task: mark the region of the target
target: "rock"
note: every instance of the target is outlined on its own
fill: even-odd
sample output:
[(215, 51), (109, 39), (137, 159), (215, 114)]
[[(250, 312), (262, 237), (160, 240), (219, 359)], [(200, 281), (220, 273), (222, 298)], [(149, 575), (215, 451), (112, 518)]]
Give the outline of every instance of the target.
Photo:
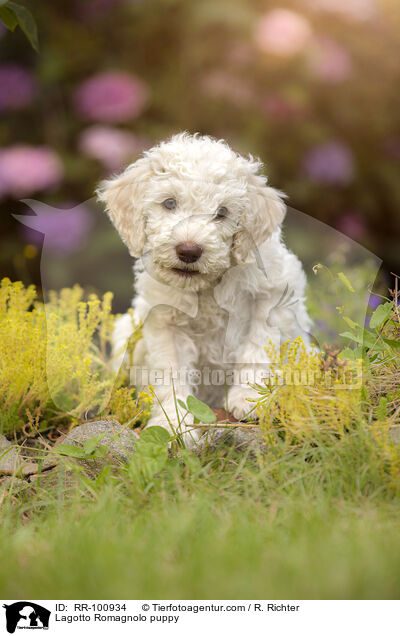
[(6, 436), (0, 435), (0, 474), (11, 475), (16, 472), (22, 467), (24, 462), (20, 457), (19, 453), (16, 447), (11, 444), (5, 437)]
[(233, 449), (240, 452), (250, 451), (251, 455), (259, 455), (263, 450), (265, 443), (261, 430), (257, 427), (230, 427), (228, 428), (216, 427), (210, 429), (203, 434), (197, 443), (193, 451), (200, 453), (205, 449), (211, 450), (224, 449)]
[(37, 472), (37, 465), (33, 463), (26, 463), (20, 454), (22, 450), (7, 440), (5, 436), (0, 435), (0, 474), (7, 475), (12, 475), (17, 473), (23, 476), (27, 476), (36, 472)]
[(29, 476), (29, 481), (35, 489), (42, 488), (55, 493), (60, 489), (65, 496), (68, 496), (74, 488), (78, 487), (79, 483), (79, 474), (75, 467), (74, 471), (73, 460), (69, 459), (67, 461), (41, 473)]
[[(20, 455), (25, 449), (11, 443), (4, 436), (0, 434), (0, 485), (5, 486), (5, 477), (1, 479), (2, 475), (7, 476), (30, 477), (29, 481), (36, 484), (51, 488), (61, 484), (62, 487), (71, 486), (77, 483), (79, 470), (83, 469), (87, 477), (95, 478), (106, 465), (114, 466), (126, 463), (133, 454), (135, 449), (135, 444), (139, 438), (137, 433), (114, 422), (106, 421), (97, 421), (86, 423), (76, 427), (64, 437), (59, 439), (54, 447), (54, 452), (48, 453), (42, 464), (40, 472), (38, 463), (26, 462)], [(89, 439), (102, 434), (103, 438), (99, 442), (99, 446), (106, 447), (106, 451), (99, 457), (82, 459), (73, 457), (65, 457), (57, 454), (57, 444), (64, 444), (82, 447)]]
[(19, 477), (7, 476), (5, 475), (0, 477), (0, 489), (6, 488), (7, 489), (14, 483), (20, 484), (24, 481), (18, 478)]
[[(98, 435), (104, 435), (98, 445), (108, 448), (105, 454), (100, 457), (83, 459), (75, 458), (67, 458), (77, 463), (82, 466), (89, 477), (95, 478), (106, 465), (119, 465), (127, 462), (134, 452), (136, 443), (139, 437), (135, 432), (114, 422), (108, 421), (96, 421), (86, 423), (73, 428), (64, 438), (60, 438), (54, 446), (56, 452), (58, 444), (64, 444), (78, 446), (83, 446), (85, 442)], [(44, 472), (60, 462), (60, 456), (50, 455), (45, 461), (43, 465)]]

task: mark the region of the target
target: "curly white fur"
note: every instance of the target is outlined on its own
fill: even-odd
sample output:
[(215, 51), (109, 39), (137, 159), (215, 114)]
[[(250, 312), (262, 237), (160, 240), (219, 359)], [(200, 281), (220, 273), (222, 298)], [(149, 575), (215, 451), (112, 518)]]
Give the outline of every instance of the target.
[[(267, 178), (260, 174), (261, 163), (250, 156), (246, 158), (236, 153), (223, 141), (204, 136), (182, 133), (151, 149), (121, 174), (100, 184), (98, 194), (132, 256), (136, 257), (136, 295), (133, 301), (135, 319), (143, 324), (143, 339), (135, 349), (135, 365), (164, 371), (174, 376), (182, 368), (200, 371), (204, 368), (249, 371), (257, 365), (269, 365), (264, 346), (271, 340), (276, 344), (301, 335), (305, 337), (310, 324), (304, 302), (305, 276), (299, 261), (282, 243), (280, 227), (285, 213), (282, 193), (267, 185)], [(224, 385), (206, 382), (199, 386), (195, 372), (183, 385), (176, 386), (176, 397), (184, 400), (194, 392), (212, 406), (225, 407)], [(179, 424), (171, 382), (156, 390), (159, 402), (154, 405), (149, 425), (168, 426), (165, 411), (174, 427)], [(242, 419), (252, 408), (251, 398), (256, 396), (254, 389), (245, 382), (230, 386), (227, 397), (228, 407), (236, 418)], [(196, 273), (184, 276), (174, 268), (183, 268), (174, 248), (184, 242), (197, 243), (203, 250), (199, 261), (184, 266)], [(133, 332), (129, 316), (122, 316), (117, 323), (114, 336), (114, 351), (120, 352)], [(168, 198), (176, 199), (176, 209), (168, 210), (161, 204)], [(216, 219), (216, 212), (222, 205), (228, 210), (226, 218)], [(187, 433), (191, 423), (185, 416)]]

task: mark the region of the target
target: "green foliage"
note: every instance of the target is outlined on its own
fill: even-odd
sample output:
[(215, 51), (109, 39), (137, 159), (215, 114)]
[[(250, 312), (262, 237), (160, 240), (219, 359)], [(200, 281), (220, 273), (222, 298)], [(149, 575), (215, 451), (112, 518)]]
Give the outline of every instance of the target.
[(144, 430), (141, 434), (140, 438), (135, 447), (135, 453), (128, 466), (128, 472), (130, 476), (138, 485), (143, 487), (151, 481), (157, 473), (158, 473), (166, 466), (168, 458), (168, 445), (171, 440), (170, 434), (163, 428), (158, 426), (154, 426)]
[(63, 482), (49, 489), (45, 485), (17, 494), (15, 482), (0, 488), (0, 499), (4, 496), (0, 532), (0, 559), (3, 571), (14, 575), (0, 577), (0, 593), (3, 598), (37, 597), (48, 598), (122, 598), (127, 589), (134, 598), (329, 598), (398, 598), (400, 563), (400, 542), (399, 501), (390, 486), (387, 472), (382, 471), (382, 455), (372, 432), (359, 423), (344, 437), (315, 435), (301, 445), (290, 446), (278, 435), (266, 462), (253, 461), (242, 453), (216, 451), (198, 458), (188, 451), (180, 450), (176, 459), (167, 459), (166, 432), (160, 432), (165, 441), (158, 438), (156, 429), (142, 445), (138, 443), (145, 470), (120, 468), (112, 473), (106, 469), (98, 479), (90, 482), (79, 472), (77, 486), (68, 493)]
[(99, 434), (89, 439), (81, 446), (66, 444), (58, 444), (55, 450), (59, 455), (80, 459), (84, 459), (101, 457), (107, 449), (99, 444), (105, 434)]
[(378, 421), (382, 421), (386, 420), (388, 416), (387, 407), (387, 398), (381, 396), (377, 407), (376, 410), (376, 418)]
[(13, 403), (10, 407), (0, 411), (0, 434), (6, 433), (10, 433), (20, 429), (23, 423), (22, 422), (19, 413), (19, 403)]
[[(326, 343), (334, 343), (338, 346), (342, 346), (342, 342), (339, 337), (339, 333), (343, 331), (343, 319), (347, 322), (348, 326), (365, 323), (368, 307), (369, 295), (368, 290), (374, 282), (377, 270), (376, 263), (370, 259), (360, 259), (361, 262), (352, 262), (350, 254), (344, 249), (338, 249), (331, 253), (330, 257), (326, 264), (318, 263), (312, 267), (314, 275), (309, 277), (307, 292), (307, 304), (309, 312), (314, 321), (312, 332), (321, 348)], [(342, 272), (346, 266), (346, 273)]]
[[(0, 532), (0, 560), (4, 571), (13, 571), (13, 577), (3, 577), (0, 586), (2, 597), (91, 597), (99, 595), (99, 580), (102, 598), (122, 598), (127, 588), (132, 596), (152, 598), (173, 597), (207, 598), (211, 588), (216, 598), (398, 598), (400, 562), (399, 494), (400, 490), (400, 445), (394, 441), (393, 430), (399, 411), (399, 360), (397, 345), (400, 330), (396, 303), (388, 300), (376, 309), (369, 329), (339, 311), (340, 320), (347, 325), (353, 361), (362, 360), (365, 369), (362, 390), (339, 387), (334, 371), (347, 368), (335, 352), (307, 351), (300, 341), (285, 345), (275, 360), (282, 373), (314, 373), (315, 384), (280, 384), (278, 375), (263, 387), (257, 407), (267, 444), (258, 457), (231, 449), (203, 451), (200, 457), (179, 446), (173, 456), (168, 447), (175, 441), (164, 428), (154, 427), (142, 431), (129, 464), (110, 470), (107, 466), (95, 480), (90, 480), (77, 470), (75, 487), (66, 487), (60, 476), (59, 485), (47, 490), (44, 481), (26, 485), (13, 478), (0, 486), (0, 499), (3, 505)], [(31, 343), (39, 342), (25, 330), (23, 339), (17, 339), (22, 325), (34, 331), (45, 314), (32, 289), (3, 281), (0, 337), (11, 346), (15, 360), (29, 359)], [(54, 325), (63, 325), (93, 356), (91, 325), (96, 324), (105, 339), (112, 322), (109, 310), (98, 323), (100, 305), (83, 303), (77, 291), (67, 290), (52, 300), (52, 308), (59, 316)], [(104, 453), (101, 434), (81, 446), (57, 445), (58, 452), (69, 459), (91, 459)], [(212, 410), (192, 395), (177, 403), (201, 422), (214, 417)], [(131, 416), (132, 388), (119, 386), (115, 403), (126, 418)], [(11, 420), (24, 416), (16, 401), (0, 412)], [(100, 348), (97, 342), (94, 370), (98, 369)], [(330, 384), (323, 384), (325, 370), (331, 370)], [(345, 294), (350, 291), (347, 284), (339, 277)], [(22, 381), (18, 400), (26, 395)], [(32, 395), (40, 395), (34, 380)], [(68, 343), (60, 327), (61, 343)], [(20, 329), (13, 332), (14, 319)], [(22, 344), (21, 353), (12, 348)]]
[(139, 417), (143, 423), (148, 416), (151, 397), (147, 391), (136, 394), (134, 387), (123, 387), (124, 376), (117, 378), (110, 366), (108, 344), (113, 326), (114, 317), (111, 312), (112, 295), (108, 293), (101, 299), (92, 294), (84, 302), (83, 291), (79, 286), (56, 293), (50, 293), (49, 300), (45, 305), (37, 300), (34, 286), (26, 288), (19, 282), (12, 283), (4, 278), (0, 286), (0, 347), (2, 354), (0, 361), (0, 428), (5, 433), (12, 433), (28, 425), (34, 428), (49, 427), (63, 421), (83, 421), (91, 413), (92, 417), (109, 414), (122, 423), (137, 423)]
[(343, 282), (349, 291), (354, 292), (356, 292), (355, 291), (352, 285), (347, 277), (343, 272), (339, 272), (338, 274), (338, 278)]
[(361, 368), (356, 363), (343, 367), (329, 368), (324, 365), (325, 357), (323, 353), (314, 349), (310, 351), (300, 337), (293, 341), (284, 343), (279, 350), (271, 345), (267, 347), (267, 353), (271, 363), (271, 375), (262, 386), (256, 387), (260, 395), (256, 405), (256, 413), (270, 445), (278, 434), (282, 434), (288, 444), (301, 443), (319, 436), (329, 438), (333, 435), (341, 437), (354, 427), (361, 414), (360, 402)]
[(196, 424), (201, 422), (207, 424), (211, 424), (216, 421), (216, 417), (215, 413), (211, 410), (209, 406), (194, 396), (189, 395), (187, 399), (187, 405), (182, 400), (178, 400), (178, 402), (182, 408), (183, 408), (194, 416), (194, 421)]
[[(357, 355), (364, 358), (369, 361), (383, 360), (395, 356), (400, 346), (400, 341), (398, 338), (398, 328), (393, 331), (391, 325), (396, 325), (395, 321), (397, 317), (395, 305), (394, 301), (389, 301), (378, 306), (370, 317), (369, 329), (363, 326), (345, 316), (343, 318), (351, 330), (340, 333), (339, 335), (344, 338), (353, 342), (356, 346), (353, 350), (347, 351), (347, 355), (352, 359)], [(396, 338), (390, 337), (393, 333), (397, 336)]]
[(38, 52), (39, 48), (38, 36), (36, 23), (30, 11), (25, 7), (10, 0), (0, 0), (0, 19), (9, 30), (14, 31), (18, 25), (24, 33), (34, 49)]
[(388, 302), (383, 304), (379, 305), (372, 315), (370, 321), (370, 325), (369, 325), (371, 329), (375, 329), (379, 327), (393, 314), (394, 310), (394, 306), (393, 302)]
[(122, 375), (112, 391), (109, 403), (108, 402), (107, 410), (113, 418), (120, 422), (128, 423), (132, 425), (137, 423), (139, 416), (142, 423), (146, 422), (150, 415), (151, 405), (153, 401), (153, 393), (151, 387), (145, 390), (139, 392), (132, 386), (118, 388), (118, 382), (125, 380)]
[[(400, 407), (400, 325), (398, 308), (395, 300), (388, 300), (376, 308), (371, 316), (368, 328), (345, 315), (342, 303), (337, 307), (340, 318), (348, 326), (348, 330), (338, 335), (351, 342), (350, 347), (332, 352), (332, 347), (326, 346), (326, 352), (308, 351), (301, 339), (286, 343), (277, 351), (271, 346), (266, 348), (272, 363), (272, 375), (262, 386), (256, 387), (260, 395), (255, 407), (267, 440), (269, 454), (276, 455), (276, 443), (282, 438), (289, 447), (303, 445), (307, 439), (317, 444), (319, 438), (329, 445), (331, 436), (346, 439), (351, 431), (360, 427), (372, 438), (382, 473), (396, 493), (400, 493), (400, 445), (396, 437)], [(322, 269), (327, 272), (335, 288), (340, 303), (341, 294), (337, 284), (340, 280), (353, 295), (355, 288), (343, 271), (336, 274), (320, 264), (315, 267), (315, 272)]]

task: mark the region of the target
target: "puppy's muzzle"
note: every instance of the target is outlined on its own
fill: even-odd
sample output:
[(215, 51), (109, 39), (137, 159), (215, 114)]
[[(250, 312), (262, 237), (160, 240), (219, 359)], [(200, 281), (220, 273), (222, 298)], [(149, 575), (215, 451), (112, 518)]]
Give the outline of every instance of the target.
[(179, 260), (185, 263), (193, 263), (197, 261), (200, 257), (203, 251), (201, 247), (194, 243), (188, 242), (184, 242), (186, 243), (181, 243), (176, 246), (175, 250)]

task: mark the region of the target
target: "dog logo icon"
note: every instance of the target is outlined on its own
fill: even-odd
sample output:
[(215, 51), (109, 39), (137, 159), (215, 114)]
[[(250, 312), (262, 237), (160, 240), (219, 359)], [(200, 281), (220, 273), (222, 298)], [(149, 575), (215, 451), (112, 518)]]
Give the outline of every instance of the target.
[(17, 628), (20, 629), (48, 629), (49, 621), (51, 612), (45, 608), (35, 603), (28, 601), (22, 601), (7, 605), (3, 605), (6, 612), (6, 626), (8, 633), (13, 634)]

